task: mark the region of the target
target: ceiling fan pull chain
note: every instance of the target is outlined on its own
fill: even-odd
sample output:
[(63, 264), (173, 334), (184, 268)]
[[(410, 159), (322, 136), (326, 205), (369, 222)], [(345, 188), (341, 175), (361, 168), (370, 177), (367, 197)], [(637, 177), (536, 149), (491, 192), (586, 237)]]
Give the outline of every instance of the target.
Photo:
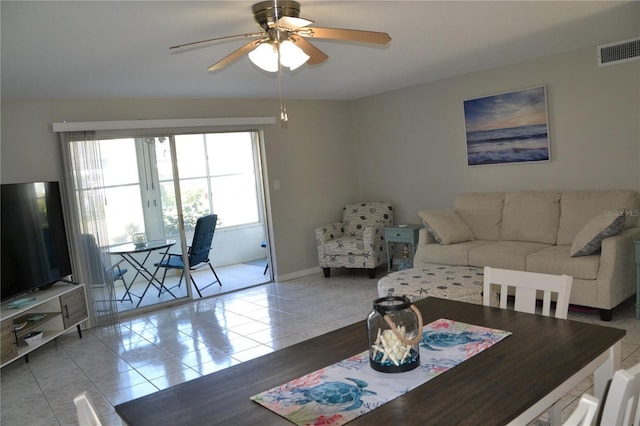
[(280, 107), (280, 114), (281, 126), (286, 129), (286, 122), (288, 122), (288, 116), (283, 96), (283, 87), (282, 89), (283, 84), (282, 82), (283, 78), (282, 65), (280, 59), (280, 51), (279, 46), (277, 46), (278, 60), (278, 78), (277, 76), (278, 83), (278, 87)]
[[(286, 107), (281, 99), (280, 112), (280, 117), (282, 122), (284, 123), (288, 122), (288, 117)], [(282, 126), (285, 127), (287, 126)]]

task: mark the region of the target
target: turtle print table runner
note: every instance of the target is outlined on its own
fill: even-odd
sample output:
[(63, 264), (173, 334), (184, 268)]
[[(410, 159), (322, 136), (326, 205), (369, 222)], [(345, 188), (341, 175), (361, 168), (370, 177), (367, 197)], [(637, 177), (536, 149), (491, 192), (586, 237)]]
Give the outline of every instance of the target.
[(312, 425), (321, 424), (342, 425), (400, 396), (488, 348), (511, 334), (511, 332), (462, 323), (446, 319), (439, 319), (425, 326), (420, 344), (420, 366), (412, 371), (401, 373), (386, 373), (375, 371), (369, 365), (369, 354), (368, 350), (284, 384), (250, 397), (256, 402), (298, 425)]

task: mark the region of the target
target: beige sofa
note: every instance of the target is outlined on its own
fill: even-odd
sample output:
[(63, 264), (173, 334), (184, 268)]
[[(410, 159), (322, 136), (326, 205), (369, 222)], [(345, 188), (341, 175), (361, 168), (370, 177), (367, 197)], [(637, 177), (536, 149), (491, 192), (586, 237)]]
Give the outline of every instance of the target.
[(452, 210), (423, 210), (418, 214), (426, 227), (421, 230), (413, 267), (434, 263), (456, 265), (484, 266), (556, 274), (566, 274), (574, 276), (570, 304), (598, 308), (602, 320), (611, 320), (613, 308), (636, 293), (633, 240), (640, 240), (640, 197), (637, 192), (628, 190), (600, 190), (596, 191), (526, 191), (501, 193), (465, 193), (457, 196)]

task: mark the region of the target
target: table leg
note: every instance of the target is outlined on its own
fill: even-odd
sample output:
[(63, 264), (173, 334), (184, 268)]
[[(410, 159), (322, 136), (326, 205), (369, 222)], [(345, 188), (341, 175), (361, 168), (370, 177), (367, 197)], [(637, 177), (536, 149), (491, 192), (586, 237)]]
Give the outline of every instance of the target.
[[(120, 255), (136, 270), (136, 274), (134, 276), (131, 281), (132, 286), (138, 276), (142, 274), (142, 270), (144, 269), (143, 265), (151, 254), (150, 250), (146, 255), (142, 263), (138, 262), (130, 253), (124, 253)], [(142, 276), (146, 279), (146, 277)]]
[(132, 280), (131, 285), (127, 285), (126, 281), (123, 276), (122, 278), (123, 284), (126, 290), (123, 296), (120, 300), (120, 302), (124, 302), (125, 298), (128, 296), (130, 302), (133, 303), (131, 295), (138, 297), (130, 291), (133, 282)]
[(140, 274), (138, 266), (134, 263), (136, 259), (132, 258), (130, 260), (126, 253), (120, 253), (121, 258), (122, 258), (132, 267), (136, 270), (136, 274), (134, 276), (131, 280), (129, 286), (126, 285), (126, 282), (123, 278), (124, 285), (126, 290), (120, 302), (123, 302), (129, 294), (129, 300), (132, 302), (131, 296), (141, 297), (131, 292), (131, 288), (137, 277)]
[(559, 401), (553, 405), (549, 410), (550, 424), (553, 425), (562, 425), (561, 420), (561, 406), (559, 402)]
[[(159, 297), (163, 289), (169, 293), (173, 298), (177, 299), (177, 296), (174, 294), (161, 282), (145, 268), (145, 272), (149, 275), (147, 287), (145, 289), (137, 305), (138, 308), (142, 300), (149, 288), (149, 287), (153, 286), (160, 291), (158, 297)], [(143, 272), (140, 273), (146, 278)], [(157, 267), (155, 273), (158, 269)]]
[[(162, 293), (163, 289), (165, 290), (175, 298), (177, 297), (170, 291), (172, 289), (167, 288), (164, 284), (164, 279), (165, 275), (162, 282), (158, 281), (160, 283), (160, 287), (158, 289), (158, 297), (160, 297)], [(161, 259), (158, 263), (158, 265), (154, 271), (153, 276), (155, 279), (155, 275), (158, 271), (160, 267), (160, 266), (167, 256), (169, 250), (169, 246), (167, 248), (162, 255)]]
[[(153, 273), (143, 265), (149, 258), (152, 251), (148, 251), (141, 263), (131, 254), (127, 253), (121, 255), (136, 269), (136, 273), (131, 282), (133, 286), (133, 283), (139, 274), (140, 275), (147, 280), (147, 285), (141, 296), (137, 296), (139, 300), (136, 307), (140, 306), (142, 300), (148, 291), (149, 287), (153, 286), (160, 291), (164, 288), (173, 298), (178, 298), (155, 277), (155, 273), (159, 270), (159, 265)], [(168, 252), (169, 248), (168, 246), (163, 254), (162, 260)]]
[(145, 295), (152, 283), (150, 282), (148, 282), (146, 287), (145, 288), (145, 289), (140, 297), (140, 298), (136, 306), (137, 307), (139, 307)]

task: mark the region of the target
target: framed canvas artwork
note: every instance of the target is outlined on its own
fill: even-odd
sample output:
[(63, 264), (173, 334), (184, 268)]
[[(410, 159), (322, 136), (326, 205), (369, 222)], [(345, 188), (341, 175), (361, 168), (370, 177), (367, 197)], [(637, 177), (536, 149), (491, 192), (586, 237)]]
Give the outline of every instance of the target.
[(533, 88), (488, 96), (464, 101), (464, 113), (466, 130), (467, 160), (469, 166), (531, 162), (550, 161), (550, 153), (546, 96), (545, 86)]

